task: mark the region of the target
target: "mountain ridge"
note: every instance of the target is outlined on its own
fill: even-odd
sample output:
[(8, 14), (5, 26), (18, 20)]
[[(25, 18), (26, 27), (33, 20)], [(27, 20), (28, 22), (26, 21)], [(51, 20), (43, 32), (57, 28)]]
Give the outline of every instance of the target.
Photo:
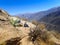
[(30, 20), (39, 20), (46, 15), (48, 15), (50, 13), (55, 12), (59, 10), (60, 10), (60, 7), (53, 7), (55, 8), (51, 8), (45, 11), (42, 11), (34, 13), (30, 13), (18, 15), (17, 16), (29, 19)]

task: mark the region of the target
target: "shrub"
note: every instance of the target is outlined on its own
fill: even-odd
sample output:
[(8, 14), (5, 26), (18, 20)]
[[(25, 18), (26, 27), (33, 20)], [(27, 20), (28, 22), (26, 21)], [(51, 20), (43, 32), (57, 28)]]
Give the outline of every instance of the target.
[(22, 26), (23, 25), (19, 24), (21, 22), (17, 19), (15, 20), (11, 19), (10, 21), (11, 23), (14, 27), (18, 26)]
[(45, 44), (43, 45), (47, 44), (45, 45), (55, 45), (55, 42), (49, 40), (53, 37), (51, 37), (51, 32), (50, 32), (47, 30), (42, 30), (38, 27), (34, 28), (36, 29), (30, 30), (29, 36), (29, 40), (33, 42), (34, 44), (39, 45), (37, 44), (41, 45), (43, 43)]
[(48, 38), (46, 33), (39, 29), (41, 28), (37, 27), (35, 29), (31, 30), (30, 31), (29, 35), (31, 40), (34, 42), (34, 41), (38, 39), (39, 41), (41, 39), (46, 42), (46, 41)]

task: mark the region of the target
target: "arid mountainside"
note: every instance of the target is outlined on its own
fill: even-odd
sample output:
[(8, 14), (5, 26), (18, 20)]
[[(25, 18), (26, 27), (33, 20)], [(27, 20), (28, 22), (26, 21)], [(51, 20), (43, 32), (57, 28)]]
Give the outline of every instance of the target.
[(0, 10), (0, 45), (60, 45), (60, 33), (56, 32), (51, 30), (52, 31), (48, 31), (45, 24), (43, 23), (38, 24), (40, 25), (36, 25), (31, 22), (26, 21), (21, 19), (17, 17), (10, 16), (6, 11), (2, 10)]
[[(53, 26), (52, 30), (53, 29), (54, 29), (59, 32), (60, 32), (60, 10), (59, 10), (55, 12), (53, 12), (47, 15), (40, 19), (42, 20), (39, 21), (44, 22), (50, 24), (54, 25)], [(51, 27), (51, 26), (50, 25), (50, 27)]]

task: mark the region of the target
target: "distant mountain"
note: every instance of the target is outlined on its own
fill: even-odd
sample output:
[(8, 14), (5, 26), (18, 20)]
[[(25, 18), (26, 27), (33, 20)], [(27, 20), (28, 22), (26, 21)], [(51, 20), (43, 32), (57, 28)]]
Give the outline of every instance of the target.
[(59, 11), (53, 12), (45, 16), (38, 21), (41, 21), (49, 23), (56, 25), (60, 25), (59, 21), (60, 23), (60, 9)]
[(35, 20), (39, 21), (40, 19), (46, 15), (50, 14), (50, 13), (59, 11), (60, 9), (60, 7), (54, 7), (56, 8), (52, 8), (48, 10), (44, 11), (37, 12), (35, 13), (31, 13), (21, 14), (17, 14), (17, 16), (29, 19), (30, 20)]
[(21, 18), (26, 18), (30, 20), (38, 20), (42, 17), (45, 16), (46, 12), (45, 11), (41, 11), (41, 12), (34, 13), (30, 13), (22, 14), (18, 14), (15, 16), (23, 17)]

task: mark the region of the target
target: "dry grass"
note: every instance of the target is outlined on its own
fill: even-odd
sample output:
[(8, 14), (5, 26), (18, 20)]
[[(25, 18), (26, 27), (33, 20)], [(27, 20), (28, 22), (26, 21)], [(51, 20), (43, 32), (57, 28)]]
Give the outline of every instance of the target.
[[(30, 39), (29, 37), (29, 41), (31, 38), (31, 41), (36, 45), (60, 45), (60, 39), (56, 38), (51, 32), (46, 30), (42, 30), (38, 27), (36, 28), (29, 33)], [(56, 33), (56, 32), (55, 31), (55, 33)], [(34, 42), (35, 42), (36, 43), (34, 43)]]

